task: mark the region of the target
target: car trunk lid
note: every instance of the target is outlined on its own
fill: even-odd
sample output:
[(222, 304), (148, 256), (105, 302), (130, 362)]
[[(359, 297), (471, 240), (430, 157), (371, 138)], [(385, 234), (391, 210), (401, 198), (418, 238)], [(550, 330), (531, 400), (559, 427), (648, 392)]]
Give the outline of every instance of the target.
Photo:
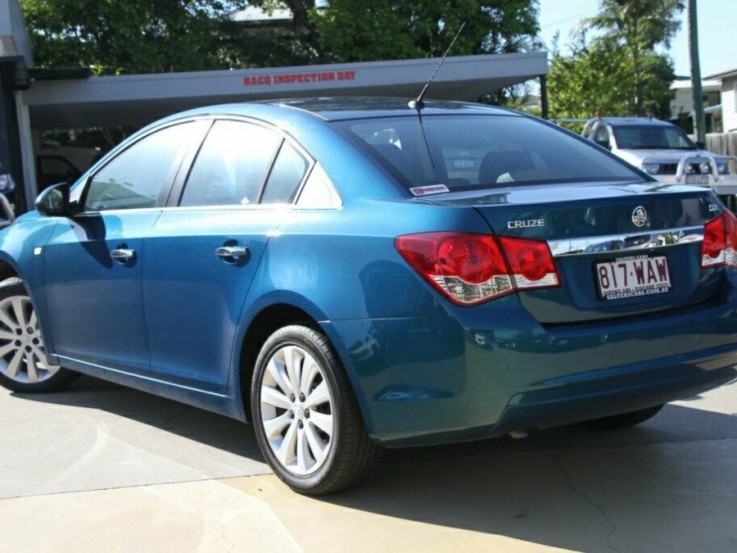
[(656, 313), (664, 310), (683, 309), (718, 300), (724, 283), (724, 267), (701, 269), (701, 250), (705, 224), (722, 213), (723, 207), (712, 191), (687, 187), (668, 186), (657, 183), (614, 184), (599, 183), (561, 186), (529, 186), (443, 195), (429, 201), (472, 207), (484, 217), (496, 235), (545, 241), (550, 248), (560, 279), (560, 286), (519, 292), (520, 301), (537, 320), (544, 324), (564, 324)]

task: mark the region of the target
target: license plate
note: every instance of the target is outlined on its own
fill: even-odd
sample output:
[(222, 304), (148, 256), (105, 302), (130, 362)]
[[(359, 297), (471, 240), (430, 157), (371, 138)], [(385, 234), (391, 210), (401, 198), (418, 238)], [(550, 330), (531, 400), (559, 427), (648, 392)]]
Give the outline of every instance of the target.
[(709, 175), (700, 174), (696, 175), (685, 175), (685, 184), (708, 185), (709, 183)]
[(672, 287), (666, 256), (633, 256), (596, 264), (597, 285), (600, 297), (605, 300), (613, 300), (664, 293), (669, 291)]

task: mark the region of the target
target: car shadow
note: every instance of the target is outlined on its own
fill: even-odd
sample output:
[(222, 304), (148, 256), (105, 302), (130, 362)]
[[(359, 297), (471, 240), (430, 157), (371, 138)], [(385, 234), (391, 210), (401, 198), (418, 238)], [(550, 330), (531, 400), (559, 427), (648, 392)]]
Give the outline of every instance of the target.
[[(317, 499), (299, 498), (295, 501), (314, 501), (384, 517), (516, 539), (551, 547), (583, 551), (673, 551), (682, 543), (699, 543), (692, 527), (680, 524), (685, 516), (698, 520), (705, 540), (722, 529), (709, 524), (727, 524), (737, 516), (737, 481), (734, 476), (737, 459), (737, 417), (689, 406), (690, 402), (666, 406), (658, 416), (635, 428), (602, 432), (577, 425), (531, 432), (526, 439), (499, 438), (463, 444), (385, 451), (381, 465), (359, 488)], [(202, 444), (262, 462), (252, 429), (243, 423), (155, 396), (83, 376), (68, 392), (46, 395), (16, 395), (22, 399), (101, 410), (126, 417)], [(648, 520), (658, 520), (659, 529), (650, 528)], [(639, 545), (627, 542), (639, 535)]]
[[(505, 454), (530, 451), (584, 450), (589, 448), (727, 439), (737, 439), (737, 417), (691, 408), (669, 405), (659, 415), (641, 425), (627, 429), (605, 431), (590, 429), (581, 425), (572, 425), (533, 431), (525, 438), (515, 439), (508, 437), (496, 438), (457, 444), (383, 450), (382, 464), (387, 465), (470, 456)], [(251, 426), (231, 418), (113, 383), (82, 375), (69, 390), (50, 394), (30, 394), (12, 393), (13, 396), (27, 400), (101, 410), (146, 424), (228, 452), (263, 461)], [(697, 396), (687, 401), (698, 400)]]
[(15, 397), (32, 401), (105, 411), (224, 451), (262, 462), (263, 458), (260, 452), (251, 426), (234, 419), (171, 400), (106, 381), (82, 375), (68, 390), (49, 394), (30, 394), (12, 393)]
[(360, 488), (322, 500), (334, 505), (402, 520), (508, 538), (568, 550), (593, 552), (630, 551), (734, 551), (737, 544), (733, 528), (737, 513), (737, 480), (734, 476), (737, 462), (737, 417), (681, 405), (667, 405), (658, 416), (635, 428), (605, 431), (574, 425), (533, 432), (524, 440), (502, 438), (464, 444), (389, 451), (377, 472)]

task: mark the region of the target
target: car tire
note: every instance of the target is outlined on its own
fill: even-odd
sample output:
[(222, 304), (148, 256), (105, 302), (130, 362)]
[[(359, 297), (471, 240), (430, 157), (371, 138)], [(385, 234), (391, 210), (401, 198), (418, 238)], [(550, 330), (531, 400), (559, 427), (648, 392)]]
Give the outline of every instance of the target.
[(284, 327), (272, 334), (263, 345), (256, 362), (251, 389), (251, 407), (256, 436), (263, 455), (277, 476), (295, 491), (308, 495), (321, 495), (339, 491), (355, 485), (365, 478), (377, 462), (380, 449), (369, 437), (365, 429), (358, 405), (344, 369), (328, 340), (323, 334), (311, 328), (296, 325)]
[(609, 430), (626, 428), (637, 425), (650, 419), (660, 412), (664, 405), (655, 406), (627, 413), (585, 421), (583, 424), (588, 427), (596, 429)]
[(62, 390), (69, 386), (80, 375), (76, 373), (52, 364), (47, 361), (40, 329), (32, 301), (20, 278), (10, 278), (0, 282), (0, 385), (14, 392), (29, 393), (48, 393)]

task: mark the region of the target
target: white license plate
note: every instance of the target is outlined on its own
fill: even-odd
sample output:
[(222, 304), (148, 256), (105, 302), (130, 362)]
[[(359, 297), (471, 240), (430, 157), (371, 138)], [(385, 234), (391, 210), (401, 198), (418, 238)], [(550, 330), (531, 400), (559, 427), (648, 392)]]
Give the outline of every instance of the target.
[(613, 261), (596, 264), (597, 285), (600, 297), (605, 300), (611, 300), (664, 293), (669, 291), (672, 286), (666, 256), (637, 256), (617, 259)]
[(685, 184), (709, 185), (709, 175), (698, 174), (700, 175), (685, 175)]

